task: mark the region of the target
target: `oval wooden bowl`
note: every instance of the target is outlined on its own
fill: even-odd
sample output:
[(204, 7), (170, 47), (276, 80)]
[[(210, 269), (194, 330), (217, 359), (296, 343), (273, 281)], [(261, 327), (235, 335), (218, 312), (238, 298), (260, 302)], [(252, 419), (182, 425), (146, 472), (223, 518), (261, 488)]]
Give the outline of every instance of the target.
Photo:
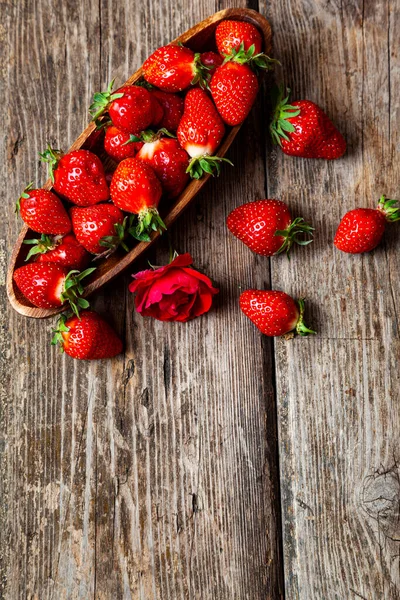
[[(269, 55), (271, 48), (271, 28), (269, 22), (255, 10), (238, 8), (230, 8), (218, 12), (198, 24), (173, 41), (180, 42), (187, 45), (196, 52), (215, 48), (214, 31), (219, 22), (226, 19), (240, 20), (249, 22), (258, 27), (263, 37), (264, 46), (263, 51)], [(15, 269), (23, 265), (28, 251), (27, 245), (23, 244), (23, 240), (38, 236), (25, 225), (19, 235), (13, 250), (7, 274), (7, 292), (10, 303), (16, 311), (25, 316), (36, 318), (47, 318), (66, 310), (66, 305), (53, 309), (43, 309), (33, 306), (21, 293), (13, 281), (13, 274)], [(136, 260), (159, 237), (159, 233), (153, 232), (150, 242), (138, 242), (129, 253), (122, 254), (120, 250), (98, 264), (96, 270), (87, 282), (85, 288), (85, 296), (89, 296), (122, 272)], [(163, 212), (161, 203), (161, 214), (167, 228), (176, 220), (209, 179), (210, 175), (206, 174), (199, 180), (192, 180), (180, 195), (167, 210)], [(100, 157), (104, 163), (106, 172), (114, 171), (116, 165), (101, 148), (96, 149), (96, 139), (98, 134), (92, 121), (88, 126), (71, 146), (70, 151), (82, 148), (93, 149)], [(229, 149), (241, 126), (240, 125), (229, 129), (217, 153), (222, 158)], [(126, 84), (134, 84), (142, 75), (141, 67), (127, 80)], [(52, 183), (50, 178), (42, 188), (46, 189), (52, 189)]]

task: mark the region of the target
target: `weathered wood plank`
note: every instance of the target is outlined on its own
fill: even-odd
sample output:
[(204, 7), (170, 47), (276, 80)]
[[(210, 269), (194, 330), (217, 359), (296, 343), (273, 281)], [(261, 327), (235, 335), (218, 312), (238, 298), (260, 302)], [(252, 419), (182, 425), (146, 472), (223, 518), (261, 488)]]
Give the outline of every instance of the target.
[(283, 258), (272, 262), (272, 286), (309, 298), (309, 321), (319, 329), (315, 339), (276, 342), (276, 353), (286, 595), (290, 599), (396, 598), (400, 597), (399, 556), (399, 436), (400, 432), (398, 359), (399, 347), (399, 282), (395, 275), (399, 257), (398, 234), (393, 226), (381, 248), (366, 256), (348, 256), (335, 250), (331, 242), (339, 219), (346, 211), (358, 205), (374, 206), (381, 193), (398, 197), (399, 169), (397, 163), (399, 105), (395, 91), (399, 84), (398, 45), (395, 38), (399, 7), (393, 2), (274, 2), (266, 8), (275, 32), (275, 52), (284, 65), (279, 77), (293, 87), (293, 98), (309, 98), (323, 105), (350, 142), (345, 158), (334, 163), (292, 159), (275, 150), (270, 153), (268, 182), (270, 195), (288, 201), (296, 213), (313, 221), (318, 232), (311, 248), (294, 254), (289, 265)]
[[(238, 168), (211, 184), (171, 232), (171, 244), (179, 251), (191, 251), (197, 266), (204, 269), (222, 289), (213, 313), (184, 327), (143, 320), (134, 313), (133, 302), (126, 289), (129, 275), (109, 287), (93, 302), (96, 309), (109, 316), (128, 343), (124, 355), (112, 361), (95, 364), (78, 364), (48, 346), (50, 322), (28, 321), (7, 309), (6, 357), (2, 365), (5, 380), (13, 373), (3, 405), (4, 465), (8, 514), (0, 534), (9, 555), (4, 555), (4, 598), (111, 598), (214, 599), (282, 597), (280, 569), (275, 409), (272, 385), (272, 346), (259, 338), (251, 324), (240, 318), (237, 304), (238, 286), (263, 285), (270, 279), (268, 265), (233, 242), (223, 224), (229, 210), (246, 199), (264, 196), (263, 142), (258, 125), (261, 111), (260, 102), (230, 154)], [(2, 234), (8, 255), (20, 225), (11, 205), (25, 181), (44, 182), (45, 172), (36, 159), (47, 141), (67, 147), (87, 122), (85, 110), (92, 94), (115, 76), (122, 82), (153, 49), (221, 7), (209, 0), (198, 3), (124, 3), (102, 0), (99, 4), (26, 0), (7, 4), (7, 96), (7, 140), (2, 152), (8, 153), (3, 189), (8, 189), (3, 205)], [(167, 261), (167, 240), (151, 256), (153, 265)]]

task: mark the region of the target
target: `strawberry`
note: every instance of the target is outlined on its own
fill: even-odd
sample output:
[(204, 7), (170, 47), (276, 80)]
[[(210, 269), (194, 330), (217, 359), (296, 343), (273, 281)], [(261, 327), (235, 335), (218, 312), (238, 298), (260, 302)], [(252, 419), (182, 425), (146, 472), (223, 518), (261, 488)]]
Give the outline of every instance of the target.
[(370, 251), (374, 249), (380, 242), (384, 233), (387, 222), (394, 222), (400, 220), (400, 208), (396, 200), (389, 200), (383, 195), (380, 199), (377, 209), (359, 208), (347, 212), (339, 224), (334, 240), (334, 244), (338, 249), (348, 253), (356, 254)]
[(94, 311), (86, 310), (81, 312), (80, 316), (73, 315), (68, 318), (66, 315), (62, 315), (59, 320), (52, 341), (53, 345), (60, 344), (61, 350), (73, 358), (84, 360), (111, 358), (122, 352), (122, 342), (108, 323)]
[(218, 111), (226, 124), (233, 126), (241, 124), (250, 111), (256, 97), (259, 87), (257, 76), (252, 69), (270, 69), (273, 62), (278, 62), (261, 53), (255, 54), (254, 44), (245, 52), (243, 42), (237, 50), (233, 50), (230, 54), (226, 56), (223, 64), (214, 71), (210, 84), (210, 88), (213, 99)]
[(22, 293), (34, 306), (47, 309), (61, 306), (68, 301), (72, 309), (77, 316), (79, 308), (86, 308), (90, 305), (87, 300), (81, 298), (84, 289), (81, 283), (82, 279), (92, 273), (96, 269), (90, 268), (80, 273), (76, 270), (68, 271), (67, 268), (53, 262), (45, 262), (35, 263), (35, 262), (22, 266), (15, 270), (13, 277), (16, 284)]
[(148, 90), (141, 86), (130, 85), (126, 85), (120, 88), (114, 93), (112, 89), (114, 83), (114, 79), (109, 85), (105, 92), (95, 93), (89, 111), (97, 125), (100, 126), (99, 118), (107, 111), (113, 124), (119, 129), (130, 134), (135, 134), (147, 128), (152, 123), (154, 116), (154, 102)]
[(87, 150), (77, 150), (64, 154), (58, 150), (54, 150), (49, 146), (46, 151), (39, 155), (42, 161), (49, 164), (49, 170), (54, 190), (72, 203), (81, 206), (89, 206), (108, 199), (109, 197), (109, 192), (102, 163), (98, 156)]
[(164, 114), (164, 109), (161, 103), (154, 94), (151, 94), (152, 101), (153, 105), (153, 118), (151, 124), (154, 127), (160, 128), (158, 127), (160, 127), (163, 120)]
[[(137, 238), (148, 242), (150, 239), (148, 234), (153, 230), (161, 231), (166, 228), (159, 214), (157, 209), (162, 193), (162, 186), (153, 169), (146, 163), (136, 158), (128, 158), (119, 163), (113, 175), (111, 183), (111, 195), (113, 203), (122, 210), (138, 215), (138, 225), (134, 234)], [(129, 233), (134, 233), (131, 228)]]
[(104, 141), (104, 148), (108, 155), (112, 157), (117, 162), (119, 162), (125, 158), (134, 157), (143, 144), (142, 142), (138, 141), (138, 138), (134, 135), (126, 133), (111, 125), (106, 130)]
[(189, 163), (189, 157), (186, 151), (182, 149), (177, 140), (170, 137), (161, 137), (167, 130), (161, 130), (156, 134), (150, 131), (142, 132), (142, 139), (146, 140), (137, 155), (137, 158), (150, 165), (154, 171), (161, 183), (164, 191), (172, 198), (178, 196), (187, 184), (189, 177), (187, 170)]
[(112, 204), (100, 204), (90, 207), (73, 207), (70, 212), (74, 234), (81, 245), (88, 251), (93, 254), (101, 254), (106, 252), (108, 255), (110, 250), (114, 250), (120, 245), (127, 251), (129, 250), (124, 242), (125, 234), (125, 226), (124, 217), (121, 211), (117, 207)]
[(161, 121), (155, 124), (160, 128), (164, 128), (171, 132), (175, 133), (177, 129), (183, 113), (184, 102), (182, 98), (178, 95), (154, 89), (150, 89), (151, 96), (154, 96), (161, 105), (163, 109), (163, 117)]
[(278, 98), (270, 127), (271, 134), (274, 142), (280, 145), (284, 153), (288, 155), (309, 158), (338, 159), (346, 152), (346, 143), (342, 135), (336, 128), (332, 122), (319, 106), (309, 100), (302, 100), (289, 103), (290, 90), (288, 88), (286, 97), (284, 97), (284, 89), (280, 89)]
[(303, 321), (304, 305), (304, 300), (300, 299), (296, 302), (288, 295), (281, 291), (263, 291), (251, 289), (243, 292), (240, 297), (240, 307), (242, 311), (257, 327), (262, 333), (268, 336), (281, 336), (295, 329), (299, 335), (305, 336), (316, 332), (306, 327)]
[(299, 239), (299, 235), (304, 234), (312, 235), (313, 228), (301, 218), (292, 219), (287, 205), (280, 200), (266, 199), (247, 203), (236, 208), (227, 216), (227, 226), (231, 232), (254, 252), (264, 256), (272, 256), (285, 251), (288, 255), (293, 243), (304, 245), (310, 244), (312, 240)]
[(29, 239), (24, 241), (24, 244), (33, 245), (28, 254), (26, 260), (27, 262), (33, 255), (35, 262), (54, 262), (66, 268), (80, 271), (86, 267), (90, 261), (90, 256), (83, 246), (78, 242), (73, 234), (68, 234), (63, 237), (59, 236), (50, 237), (46, 235), (42, 235), (40, 239)]
[(159, 48), (143, 63), (143, 76), (146, 81), (166, 92), (178, 92), (198, 83), (205, 87), (207, 80), (207, 69), (205, 69), (201, 62), (199, 53), (195, 53), (191, 50), (183, 46), (170, 44)]
[(200, 58), (202, 65), (208, 69), (209, 73), (213, 71), (218, 67), (222, 65), (224, 59), (221, 55), (216, 53), (212, 51), (209, 51), (201, 53)]
[(188, 92), (185, 99), (184, 112), (177, 131), (178, 140), (182, 148), (184, 148), (192, 159), (188, 167), (188, 171), (191, 177), (197, 179), (201, 178), (204, 172), (212, 174), (215, 172), (218, 176), (220, 172), (220, 162), (224, 161), (232, 164), (229, 160), (213, 155), (219, 146), (225, 133), (225, 127), (209, 95), (203, 90), (199, 88), (195, 88)]
[(242, 21), (225, 20), (220, 22), (215, 31), (215, 35), (218, 52), (222, 55), (229, 55), (242, 44), (245, 51), (249, 50), (251, 46), (254, 46), (254, 51), (256, 54), (261, 53), (262, 47), (262, 38), (260, 33), (256, 27), (250, 23)]
[(59, 235), (63, 235), (67, 233), (71, 230), (71, 223), (67, 213), (60, 199), (53, 193), (47, 190), (41, 189), (32, 189), (32, 183), (25, 188), (16, 204), (16, 212), (19, 211), (22, 218), (27, 225), (34, 231), (38, 233)]

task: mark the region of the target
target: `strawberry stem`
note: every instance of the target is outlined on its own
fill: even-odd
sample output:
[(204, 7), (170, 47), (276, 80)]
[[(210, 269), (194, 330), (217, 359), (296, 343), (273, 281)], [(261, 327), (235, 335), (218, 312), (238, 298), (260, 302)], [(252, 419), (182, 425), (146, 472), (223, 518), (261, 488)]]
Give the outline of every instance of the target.
[(65, 349), (63, 348), (64, 342), (62, 334), (67, 332), (71, 329), (65, 325), (67, 318), (68, 317), (64, 314), (60, 316), (57, 322), (56, 329), (52, 330), (54, 334), (50, 344), (55, 345), (60, 344), (60, 352), (63, 353)]
[(305, 222), (303, 218), (298, 217), (284, 230), (277, 230), (274, 235), (284, 237), (284, 242), (275, 254), (279, 254), (285, 251), (289, 259), (290, 257), (290, 250), (293, 244), (297, 244), (303, 246), (310, 244), (313, 240), (311, 239), (298, 239), (302, 234), (306, 234), (312, 237), (314, 229), (312, 226)]
[(275, 64), (282, 64), (276, 59), (272, 59), (264, 53), (255, 54), (255, 45), (253, 44), (249, 47), (247, 51), (244, 48), (244, 44), (243, 42), (236, 48), (232, 49), (231, 54), (224, 54), (224, 64), (231, 61), (241, 64), (247, 64), (257, 72), (260, 70), (271, 70)]
[(153, 231), (157, 231), (161, 234), (167, 229), (156, 208), (146, 208), (140, 212), (137, 218), (136, 224), (131, 223), (127, 233), (131, 234), (136, 240), (148, 242), (151, 241), (150, 235)]
[(383, 213), (385, 217), (388, 222), (395, 222), (400, 220), (400, 208), (397, 200), (386, 199), (385, 195), (381, 195), (377, 209), (378, 210)]
[(116, 235), (110, 236), (105, 236), (100, 240), (99, 244), (104, 247), (109, 249), (100, 255), (103, 258), (107, 258), (120, 246), (127, 252), (129, 252), (129, 249), (125, 242), (128, 230), (127, 229), (128, 219), (130, 224), (132, 219), (131, 220), (132, 214), (131, 217), (125, 217), (122, 224), (120, 223), (115, 223), (114, 227)]
[(95, 268), (89, 268), (81, 272), (77, 270), (72, 270), (67, 275), (64, 284), (64, 289), (60, 298), (62, 303), (69, 302), (71, 309), (76, 316), (79, 317), (79, 308), (89, 308), (89, 302), (85, 299), (81, 297), (84, 292), (84, 288), (81, 282), (82, 280), (96, 270)]
[(290, 93), (290, 89), (283, 86), (279, 88), (277, 86), (272, 94), (275, 96), (275, 107), (273, 113), (273, 117), (270, 126), (270, 131), (272, 138), (274, 144), (282, 145), (281, 139), (284, 139), (289, 142), (291, 140), (287, 133), (293, 133), (295, 129), (294, 125), (287, 120), (295, 117), (300, 114), (300, 109), (297, 107), (289, 104)]
[(228, 159), (216, 156), (203, 155), (203, 156), (196, 157), (192, 158), (186, 170), (186, 173), (189, 173), (191, 178), (195, 179), (199, 179), (206, 173), (207, 173), (213, 176), (219, 176), (221, 171), (221, 162), (225, 162), (233, 166), (234, 166), (232, 162)]
[(43, 153), (39, 153), (40, 160), (45, 163), (48, 163), (49, 167), (49, 175), (51, 179), (52, 183), (54, 183), (54, 172), (57, 167), (59, 160), (63, 156), (63, 152), (60, 150), (53, 149), (49, 144), (48, 147)]
[(201, 61), (201, 53), (195, 53), (194, 60), (194, 76), (191, 82), (193, 86), (197, 84), (203, 89), (209, 89), (209, 84), (211, 77), (210, 71), (211, 67), (204, 65)]
[(305, 303), (304, 298), (300, 298), (302, 299), (298, 299), (299, 315), (299, 317), (298, 321), (296, 325), (296, 331), (299, 335), (303, 336), (307, 336), (310, 334), (316, 334), (316, 331), (313, 330), (307, 327), (304, 322), (303, 319), (305, 307)]
[(49, 251), (54, 249), (61, 239), (62, 236), (56, 236), (52, 239), (49, 235), (42, 234), (40, 239), (28, 239), (23, 241), (24, 244), (33, 246), (29, 251), (25, 261), (27, 261), (34, 255), (47, 253)]
[(96, 124), (97, 128), (101, 128), (101, 123), (99, 119), (108, 109), (111, 103), (115, 100), (119, 98), (123, 97), (124, 93), (113, 93), (112, 90), (115, 80), (114, 78), (108, 86), (106, 92), (98, 92), (94, 93), (93, 97), (93, 101), (89, 108), (89, 112), (92, 117), (92, 119)]
[(27, 192), (31, 190), (33, 186), (33, 182), (30, 182), (24, 189), (16, 203), (15, 212), (17, 214), (19, 213), (20, 209), (20, 205), (21, 199), (28, 199), (29, 197), (28, 193)]

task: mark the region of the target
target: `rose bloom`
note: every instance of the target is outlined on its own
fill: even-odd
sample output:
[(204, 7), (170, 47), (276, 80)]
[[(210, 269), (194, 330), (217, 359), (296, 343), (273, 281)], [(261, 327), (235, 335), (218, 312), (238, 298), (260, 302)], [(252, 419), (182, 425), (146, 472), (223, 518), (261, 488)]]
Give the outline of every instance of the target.
[(210, 279), (201, 273), (189, 267), (193, 261), (191, 254), (187, 253), (178, 256), (169, 264), (159, 268), (146, 270), (133, 275), (135, 281), (129, 285), (129, 290), (135, 294), (135, 308), (143, 316), (150, 316), (162, 321), (174, 321), (185, 322), (208, 312), (211, 307), (213, 297), (219, 290), (213, 287)]

